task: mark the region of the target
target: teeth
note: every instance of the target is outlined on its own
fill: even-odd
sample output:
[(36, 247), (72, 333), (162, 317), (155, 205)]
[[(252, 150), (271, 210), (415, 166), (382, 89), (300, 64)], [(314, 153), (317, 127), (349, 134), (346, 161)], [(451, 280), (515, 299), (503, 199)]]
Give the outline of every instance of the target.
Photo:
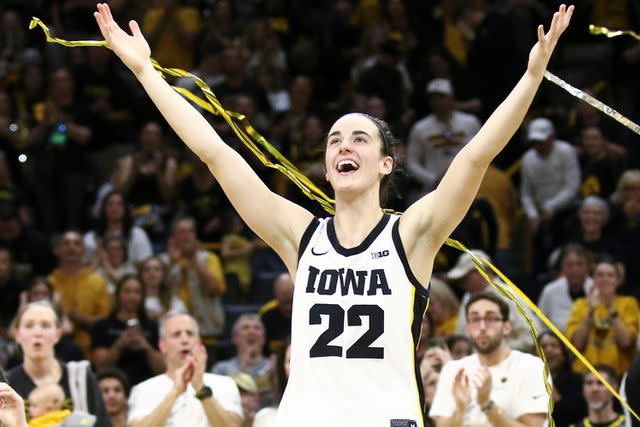
[(343, 160), (338, 163), (338, 170), (342, 170), (344, 166), (348, 165), (352, 166), (353, 170), (358, 169), (358, 166), (354, 161), (350, 160)]

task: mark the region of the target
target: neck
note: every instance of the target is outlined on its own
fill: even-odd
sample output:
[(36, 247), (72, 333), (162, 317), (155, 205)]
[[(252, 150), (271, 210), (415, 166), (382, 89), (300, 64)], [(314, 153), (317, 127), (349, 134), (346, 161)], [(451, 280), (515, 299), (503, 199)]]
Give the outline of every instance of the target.
[(63, 273), (68, 274), (74, 274), (81, 270), (83, 268), (83, 264), (74, 261), (72, 262), (64, 262), (64, 261), (60, 263), (59, 268)]
[(112, 427), (126, 427), (127, 423), (127, 414), (126, 410), (123, 410), (117, 413), (111, 414), (110, 413), (111, 423)]
[(584, 281), (582, 282), (571, 282), (567, 280), (568, 285), (571, 293), (577, 293), (584, 289)]
[(453, 113), (453, 111), (447, 111), (449, 112), (437, 113), (436, 112), (436, 117), (438, 120), (439, 121), (446, 124), (447, 123), (451, 120)]
[(612, 420), (619, 415), (614, 411), (612, 406), (612, 402), (609, 402), (600, 409), (589, 409), (589, 421), (593, 423), (598, 423), (607, 422)]
[[(49, 378), (53, 376), (58, 377), (60, 373), (60, 367), (53, 355), (51, 357), (39, 359), (35, 359), (26, 357), (23, 363), (24, 370), (33, 381), (34, 383), (38, 384), (41, 380)], [(55, 382), (59, 380), (57, 378)]]
[(583, 240), (587, 242), (590, 242), (599, 240), (601, 236), (601, 231), (599, 230), (584, 230), (583, 233)]
[(124, 309), (120, 309), (116, 314), (116, 317), (120, 320), (125, 322), (131, 319), (137, 318), (137, 312)]
[(261, 351), (259, 349), (253, 348), (242, 349), (244, 350), (239, 351), (238, 356), (239, 361), (241, 366), (248, 368), (258, 361), (262, 359)]
[(120, 232), (122, 228), (123, 222), (122, 220), (109, 220), (107, 224), (107, 231), (115, 231)]
[(360, 244), (380, 220), (383, 215), (378, 198), (368, 197), (369, 200), (364, 200), (360, 198), (349, 201), (341, 200), (336, 197), (336, 214), (334, 220), (336, 234), (340, 244), (346, 248), (354, 247)]
[(507, 346), (504, 340), (496, 350), (489, 354), (484, 354), (478, 353), (478, 355), (481, 365), (486, 366), (493, 366), (498, 364), (505, 360), (509, 356), (511, 349)]

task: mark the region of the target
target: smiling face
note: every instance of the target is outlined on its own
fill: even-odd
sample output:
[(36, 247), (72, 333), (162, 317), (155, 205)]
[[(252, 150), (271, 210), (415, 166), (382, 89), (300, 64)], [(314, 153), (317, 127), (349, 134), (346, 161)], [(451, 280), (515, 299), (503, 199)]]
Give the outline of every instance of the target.
[(383, 154), (383, 150), (380, 131), (376, 125), (368, 118), (361, 114), (348, 114), (337, 120), (330, 130), (327, 145), (325, 156), (326, 178), (331, 184), (336, 194), (336, 198), (361, 194), (368, 191), (374, 191), (378, 194), (382, 178), (392, 172), (393, 160), (391, 156)]

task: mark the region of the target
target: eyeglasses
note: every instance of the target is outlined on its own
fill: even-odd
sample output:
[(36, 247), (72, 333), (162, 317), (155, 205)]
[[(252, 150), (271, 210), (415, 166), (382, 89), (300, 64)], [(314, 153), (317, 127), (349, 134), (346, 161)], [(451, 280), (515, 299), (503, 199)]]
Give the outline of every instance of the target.
[(505, 320), (501, 317), (493, 314), (488, 314), (483, 317), (477, 316), (470, 316), (468, 319), (468, 323), (475, 326), (480, 325), (481, 322), (483, 322), (487, 325), (494, 325)]

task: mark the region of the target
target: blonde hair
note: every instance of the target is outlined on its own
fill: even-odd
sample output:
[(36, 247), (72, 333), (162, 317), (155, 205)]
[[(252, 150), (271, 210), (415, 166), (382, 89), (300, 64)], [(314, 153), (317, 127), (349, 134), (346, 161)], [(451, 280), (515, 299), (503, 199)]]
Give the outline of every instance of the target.
[(433, 277), (432, 276), (429, 291), (431, 296), (438, 299), (440, 302), (444, 311), (450, 316), (457, 315), (460, 307), (460, 301), (447, 283), (437, 278)]
[(615, 203), (623, 203), (622, 197), (622, 193), (624, 189), (630, 185), (640, 185), (640, 169), (631, 169), (624, 172), (619, 179), (617, 184), (616, 191), (611, 195), (610, 200)]
[(47, 301), (37, 301), (35, 302), (31, 302), (26, 304), (20, 308), (16, 316), (13, 321), (13, 326), (15, 329), (19, 329), (21, 319), (25, 312), (29, 309), (33, 307), (45, 307), (50, 309), (53, 312), (56, 328), (60, 328), (61, 326), (60, 315), (55, 306)]

